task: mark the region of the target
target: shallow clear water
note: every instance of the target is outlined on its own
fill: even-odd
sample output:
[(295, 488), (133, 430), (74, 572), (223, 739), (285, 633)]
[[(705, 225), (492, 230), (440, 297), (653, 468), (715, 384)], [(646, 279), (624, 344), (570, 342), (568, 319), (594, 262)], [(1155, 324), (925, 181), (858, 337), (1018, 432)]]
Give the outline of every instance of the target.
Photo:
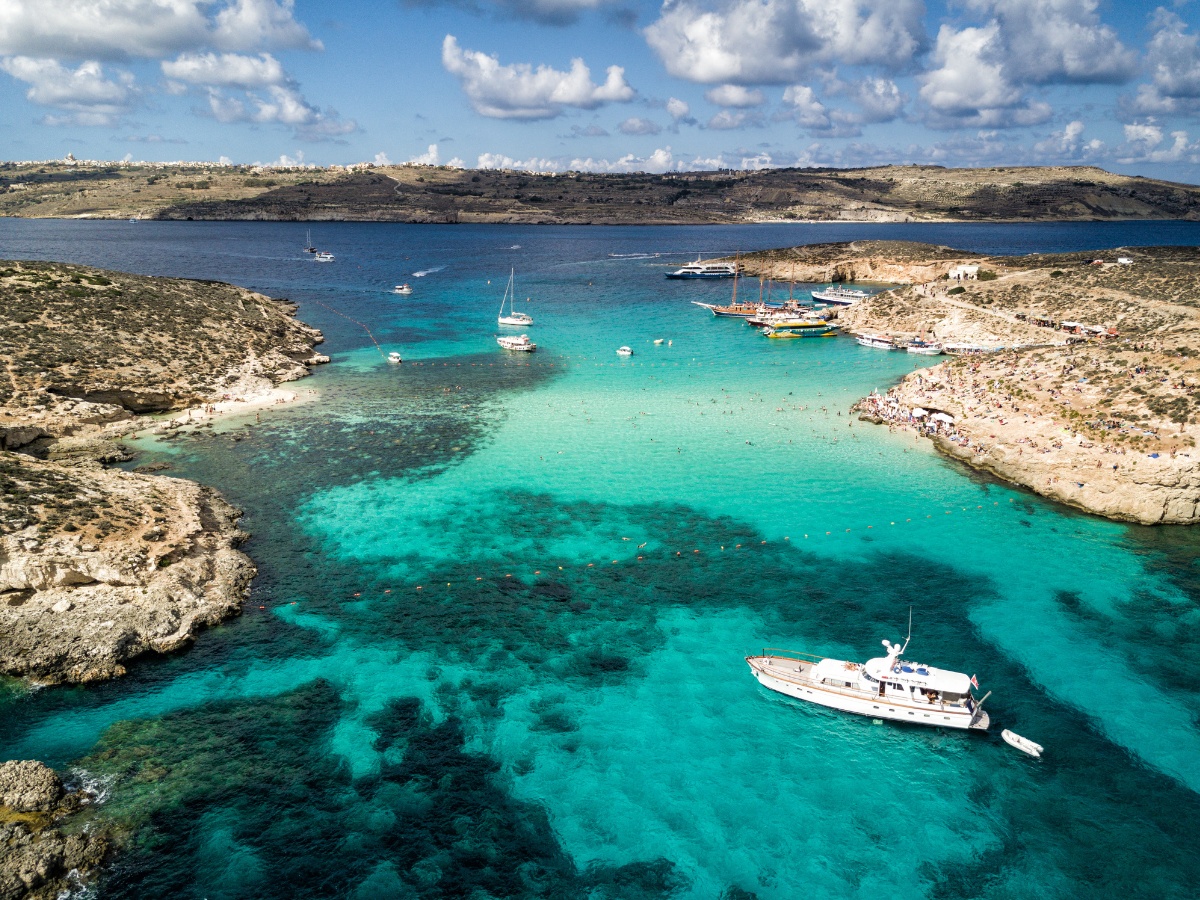
[[(912, 438), (851, 420), (848, 405), (923, 361), (861, 348), (845, 338), (773, 343), (688, 302), (726, 296), (730, 285), (666, 282), (661, 273), (691, 256), (815, 241), (894, 236), (1000, 253), (1197, 242), (1200, 226), (1183, 223), (1038, 226), (774, 226), (731, 228), (488, 228), (329, 224), (311, 230), (339, 261), (317, 266), (300, 251), (308, 225), (5, 222), (0, 222), (0, 256), (58, 258), (142, 272), (230, 280), (299, 302), (301, 317), (325, 330), (334, 363), (296, 386), (319, 397), (202, 438), (138, 442), (144, 462), (160, 457), (243, 505), (259, 575), (244, 617), (204, 634), (188, 653), (144, 662), (115, 684), (0, 696), (0, 753), (77, 766), (114, 784), (100, 814), (128, 823), (136, 839), (100, 890), (100, 896), (651, 897), (1193, 897), (1200, 870), (1191, 824), (1200, 816), (1199, 535), (1193, 530), (1128, 527), (1073, 513), (944, 461)], [(996, 726), (988, 737), (893, 726), (798, 705), (755, 686), (741, 657), (767, 644), (863, 660), (903, 632), (912, 606), (917, 657), (979, 675)], [(510, 265), (540, 352), (517, 360), (495, 348), (495, 317)], [(1044, 760), (1027, 759), (998, 740), (1007, 726), (1047, 746)], [(407, 363), (389, 368), (357, 323), (362, 323)], [(402, 280), (415, 284), (411, 298), (385, 293)], [(610, 259), (640, 250), (662, 258)]]

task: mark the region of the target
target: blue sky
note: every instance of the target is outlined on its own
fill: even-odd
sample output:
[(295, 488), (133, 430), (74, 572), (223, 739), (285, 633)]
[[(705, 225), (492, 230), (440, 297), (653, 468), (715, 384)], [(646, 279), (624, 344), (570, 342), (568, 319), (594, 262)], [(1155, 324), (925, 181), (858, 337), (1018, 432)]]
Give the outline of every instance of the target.
[(1200, 12), (1188, 1), (1159, 6), (1092, 0), (673, 0), (401, 0), (328, 3), (282, 0), (1, 0), (0, 5), (0, 158), (13, 159), (78, 158), (330, 163), (423, 161), (457, 165), (606, 171), (934, 163), (946, 165), (1096, 164), (1115, 171), (1200, 182)]

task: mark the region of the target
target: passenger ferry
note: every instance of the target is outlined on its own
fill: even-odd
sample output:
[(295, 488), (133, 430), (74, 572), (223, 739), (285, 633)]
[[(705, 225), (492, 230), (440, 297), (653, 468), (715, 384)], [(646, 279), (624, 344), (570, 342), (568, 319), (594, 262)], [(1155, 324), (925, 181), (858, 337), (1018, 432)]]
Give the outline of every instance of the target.
[(728, 278), (737, 276), (737, 265), (730, 263), (720, 263), (702, 262), (698, 258), (696, 262), (687, 264), (673, 272), (666, 273), (667, 279), (696, 279)]
[(497, 342), (503, 349), (511, 351), (528, 352), (532, 352), (536, 350), (537, 345), (529, 340), (527, 335), (523, 334), (519, 336), (499, 336), (496, 338)]
[(811, 291), (813, 299), (828, 303), (847, 306), (869, 297), (868, 293), (860, 290), (847, 288), (837, 285), (832, 285), (828, 288)]
[(970, 688), (979, 686), (976, 677), (901, 659), (909, 640), (902, 645), (882, 640), (888, 655), (861, 663), (822, 657), (806, 653), (765, 648), (760, 656), (745, 657), (751, 671), (761, 685), (784, 695), (827, 707), (870, 717), (940, 727), (986, 731), (991, 721), (981, 705), (990, 693), (977, 701)]
[(944, 352), (941, 344), (919, 340), (912, 340), (906, 346), (906, 351), (911, 354), (933, 356), (940, 355)]

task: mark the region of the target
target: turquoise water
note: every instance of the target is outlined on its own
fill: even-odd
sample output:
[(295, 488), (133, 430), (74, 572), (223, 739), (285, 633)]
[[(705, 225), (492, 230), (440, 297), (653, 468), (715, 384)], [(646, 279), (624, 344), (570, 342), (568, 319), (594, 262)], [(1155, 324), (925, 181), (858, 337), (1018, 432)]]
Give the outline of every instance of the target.
[[(850, 419), (849, 404), (923, 362), (834, 339), (773, 343), (690, 304), (725, 296), (730, 285), (666, 282), (661, 273), (692, 256), (813, 241), (896, 236), (1000, 253), (1197, 241), (1200, 226), (1180, 223), (1049, 226), (779, 226), (747, 228), (455, 228), (330, 224), (313, 231), (339, 262), (318, 267), (301, 254), (305, 225), (0, 222), (0, 256), (63, 258), (152, 273), (228, 279), (299, 302), (301, 317), (325, 330), (333, 363), (297, 386), (320, 399), (169, 444), (140, 439), (140, 464), (160, 457), (243, 505), (259, 575), (243, 617), (207, 633), (185, 654), (140, 663), (120, 682), (0, 698), (0, 753), (81, 767), (111, 784), (100, 814), (132, 824), (134, 842), (100, 887), (100, 897), (796, 897), (1193, 897), (1200, 869), (1191, 825), (1200, 817), (1200, 577), (1195, 530), (1134, 528), (1080, 515), (946, 462), (914, 439)], [(895, 726), (802, 706), (756, 687), (741, 657), (766, 645), (864, 659), (903, 633), (912, 606), (916, 656), (979, 676), (995, 726), (987, 737)], [(494, 319), (510, 265), (540, 352), (517, 360), (496, 349)], [(1047, 746), (1044, 760), (1026, 759), (998, 739), (1007, 726)], [(361, 329), (333, 310), (363, 323), (407, 363), (389, 368)], [(410, 298), (385, 293), (402, 280), (417, 288)], [(641, 250), (662, 258), (609, 259)]]

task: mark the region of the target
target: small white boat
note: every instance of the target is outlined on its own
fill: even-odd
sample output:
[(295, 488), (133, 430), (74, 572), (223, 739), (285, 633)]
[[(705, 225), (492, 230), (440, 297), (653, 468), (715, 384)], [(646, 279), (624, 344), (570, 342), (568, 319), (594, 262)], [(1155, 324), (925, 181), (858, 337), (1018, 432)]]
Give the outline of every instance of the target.
[(497, 336), (497, 343), (504, 349), (512, 351), (527, 352), (532, 352), (536, 350), (536, 344), (530, 341), (527, 335), (523, 334), (519, 336)]
[(393, 289), (392, 293), (400, 295), (409, 295), (413, 293), (413, 289), (411, 285), (407, 283), (404, 284), (396, 285)]
[[(525, 327), (532, 325), (533, 321), (532, 317), (525, 313), (517, 312), (513, 309), (513, 303), (515, 299), (515, 269), (510, 272), (510, 278), (503, 297), (497, 324), (510, 326)], [(504, 309), (506, 302), (509, 307), (509, 313), (505, 314)]]
[(401, 353), (393, 351), (388, 354), (387, 362), (391, 364), (398, 364), (402, 363)]
[(1040, 758), (1044, 750), (1042, 746), (1007, 729), (1001, 732), (1002, 739), (1011, 746), (1027, 754), (1036, 758)]
[(941, 345), (936, 343), (931, 343), (919, 340), (913, 340), (905, 348), (908, 353), (922, 355), (934, 356), (943, 354), (943, 349)]
[(662, 340), (664, 339), (655, 339), (652, 343), (656, 346), (662, 345), (664, 341)]
[(885, 639), (886, 656), (862, 663), (833, 659), (787, 650), (764, 649), (761, 656), (745, 657), (751, 672), (761, 685), (784, 695), (823, 706), (869, 717), (929, 726), (986, 731), (991, 721), (982, 706), (988, 695), (977, 701), (970, 689), (978, 684), (975, 679), (964, 674), (904, 660), (901, 655), (909, 644), (891, 643)]
[(857, 335), (855, 339), (858, 344), (875, 349), (896, 350), (901, 349), (891, 339), (885, 336), (868, 334)]
[(863, 291), (843, 287), (839, 285), (831, 285), (829, 288), (811, 291), (811, 295), (816, 300), (837, 305), (849, 306), (860, 300), (867, 299), (870, 295)]
[(627, 346), (622, 346), (616, 350), (617, 355), (624, 357), (629, 357), (633, 355), (633, 352), (631, 348)]
[(319, 251), (314, 254), (313, 258), (315, 262), (330, 263), (335, 261), (335, 255), (326, 251)]

